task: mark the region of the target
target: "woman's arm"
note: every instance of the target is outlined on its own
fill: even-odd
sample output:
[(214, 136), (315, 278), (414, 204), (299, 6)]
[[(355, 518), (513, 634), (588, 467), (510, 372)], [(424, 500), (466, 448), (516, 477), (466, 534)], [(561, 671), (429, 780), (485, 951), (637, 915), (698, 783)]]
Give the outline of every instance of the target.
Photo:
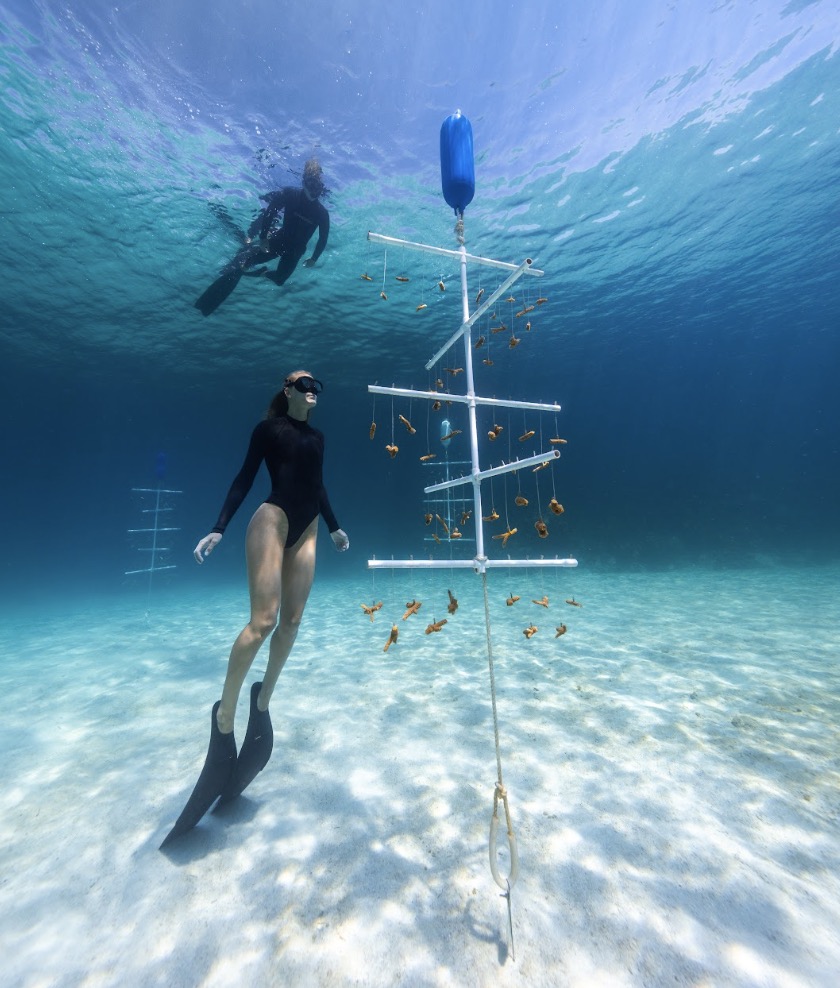
[(261, 197), (267, 204), (248, 228), (248, 236), (253, 238), (256, 233), (262, 242), (267, 239), (271, 231), (272, 226), (280, 210), (286, 207), (286, 189), (273, 192)]
[(329, 234), (330, 224), (329, 213), (322, 205), (321, 210), (321, 218), (319, 224), (319, 238), (311, 257), (304, 262), (305, 266), (310, 267), (314, 265), (323, 252), (327, 244)]
[(256, 426), (253, 431), (244, 462), (239, 472), (232, 483), (222, 508), (217, 522), (212, 531), (219, 534), (223, 534), (227, 526), (249, 492), (265, 455), (265, 431), (266, 419)]
[(209, 534), (199, 541), (194, 550), (194, 556), (198, 563), (203, 563), (204, 559), (209, 556), (221, 540), (226, 527), (250, 490), (264, 456), (264, 425), (262, 421), (253, 431), (246, 456), (242, 467), (232, 483), (222, 508), (216, 525)]

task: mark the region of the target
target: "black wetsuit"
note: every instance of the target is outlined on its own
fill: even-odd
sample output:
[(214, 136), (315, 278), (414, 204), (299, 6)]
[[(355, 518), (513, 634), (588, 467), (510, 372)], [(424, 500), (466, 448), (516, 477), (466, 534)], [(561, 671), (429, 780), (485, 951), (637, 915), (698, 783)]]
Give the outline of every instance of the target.
[(263, 420), (254, 428), (244, 463), (232, 484), (213, 531), (222, 534), (251, 488), (261, 463), (265, 462), (269, 472), (272, 488), (266, 502), (278, 506), (285, 512), (289, 524), (285, 547), (294, 546), (308, 526), (321, 513), (331, 534), (340, 528), (331, 508), (322, 479), (324, 435), (307, 423), (283, 415)]
[[(269, 193), (260, 198), (267, 204), (249, 228), (248, 236), (268, 241), (269, 251), (265, 253), (259, 245), (249, 244), (239, 252), (231, 263), (244, 268), (280, 257), (277, 271), (268, 276), (281, 286), (292, 273), (302, 257), (315, 230), (319, 230), (319, 237), (312, 255), (312, 262), (317, 261), (327, 244), (330, 223), (328, 211), (318, 199), (310, 199), (302, 188), (286, 187), (281, 190)], [(272, 230), (279, 211), (284, 210), (282, 224), (279, 229)]]
[[(287, 187), (260, 197), (267, 204), (248, 229), (249, 238), (257, 235), (267, 244), (268, 250), (263, 250), (262, 244), (246, 243), (223, 269), (220, 275), (194, 303), (204, 316), (212, 314), (233, 291), (243, 274), (256, 276), (264, 274), (277, 285), (283, 285), (299, 263), (315, 230), (319, 230), (319, 237), (312, 255), (313, 262), (319, 258), (327, 245), (330, 223), (328, 211), (318, 199), (310, 199), (303, 188)], [(268, 273), (261, 265), (280, 257), (276, 271)], [(281, 226), (275, 230), (274, 225), (281, 208), (283, 219)]]

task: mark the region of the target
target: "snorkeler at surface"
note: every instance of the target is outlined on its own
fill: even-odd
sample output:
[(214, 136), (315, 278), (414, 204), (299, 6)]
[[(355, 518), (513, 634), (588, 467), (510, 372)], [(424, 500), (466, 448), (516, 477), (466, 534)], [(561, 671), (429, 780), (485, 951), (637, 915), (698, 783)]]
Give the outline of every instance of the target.
[[(271, 494), (252, 516), (246, 535), (246, 556), (250, 597), (250, 618), (232, 646), (221, 698), (212, 708), (210, 742), (203, 770), (186, 805), (161, 847), (193, 828), (217, 798), (222, 803), (237, 797), (267, 764), (273, 747), (273, 732), (268, 707), (275, 685), (294, 643), (314, 577), (318, 515), (323, 516), (337, 550), (349, 549), (349, 540), (333, 514), (322, 479), (324, 436), (307, 422), (323, 386), (304, 370), (288, 374), (282, 390), (273, 399), (265, 419), (254, 428), (243, 466), (232, 483), (215, 528), (197, 544), (193, 554), (200, 564), (220, 542), (226, 527), (251, 488), (261, 463), (265, 462), (271, 481)], [(268, 660), (263, 680), (251, 685), (249, 725), (238, 757), (233, 732), (236, 707), (243, 682), (262, 644), (271, 635)]]
[[(320, 163), (314, 157), (305, 163), (301, 189), (289, 186), (260, 197), (266, 204), (249, 228), (245, 243), (218, 278), (194, 304), (206, 316), (214, 312), (235, 288), (243, 274), (265, 276), (279, 286), (284, 284), (299, 263), (315, 230), (320, 232), (313, 254), (303, 263), (308, 268), (315, 264), (327, 245), (330, 224), (329, 213), (319, 199), (325, 191)], [(276, 271), (270, 272), (264, 267), (246, 270), (280, 257)], [(277, 228), (276, 221), (281, 209), (283, 213), (282, 224)], [(258, 242), (251, 242), (256, 235)]]

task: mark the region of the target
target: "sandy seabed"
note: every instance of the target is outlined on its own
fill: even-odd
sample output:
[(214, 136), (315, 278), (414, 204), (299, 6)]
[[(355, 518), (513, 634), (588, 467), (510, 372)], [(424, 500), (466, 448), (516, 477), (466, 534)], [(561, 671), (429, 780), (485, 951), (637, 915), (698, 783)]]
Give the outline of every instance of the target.
[[(271, 702), (276, 747), (270, 764), (238, 801), (206, 818), (166, 854), (158, 850), (201, 769), (230, 644), (246, 618), (244, 587), (185, 594), (177, 586), (75, 605), (63, 613), (12, 616), (0, 624), (0, 681), (4, 698), (0, 800), (0, 950), (3, 986), (552, 986), (835, 986), (840, 977), (840, 570), (835, 568), (597, 574), (580, 570), (489, 575), (502, 766), (522, 868), (508, 904), (489, 872), (488, 835), (497, 772), (480, 578), (468, 573), (369, 575), (316, 582), (297, 645)], [(247, 721), (247, 687), (242, 693), (235, 735), (241, 741)], [(404, 603), (422, 599), (421, 612), (402, 622)], [(399, 642), (383, 653), (392, 621), (401, 626)], [(450, 618), (440, 634), (423, 634), (429, 620)], [(385, 601), (372, 623), (359, 604)], [(456, 615), (446, 614), (447, 588), (460, 600)], [(499, 869), (508, 874), (507, 842), (500, 838)], [(528, 641), (521, 632), (533, 622), (540, 630)], [(503, 602), (510, 591), (522, 597), (513, 608)], [(249, 680), (260, 679), (261, 654)], [(531, 603), (546, 593), (548, 609)]]

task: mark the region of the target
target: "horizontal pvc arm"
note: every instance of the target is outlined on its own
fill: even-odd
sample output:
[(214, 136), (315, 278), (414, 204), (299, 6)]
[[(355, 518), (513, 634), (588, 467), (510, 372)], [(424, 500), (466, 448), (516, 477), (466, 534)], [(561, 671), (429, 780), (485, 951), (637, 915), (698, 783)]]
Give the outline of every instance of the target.
[(143, 573), (150, 573), (159, 572), (165, 570), (171, 570), (177, 568), (175, 564), (170, 565), (125, 571), (123, 575), (131, 575)]
[(451, 480), (432, 485), (424, 488), (424, 493), (431, 493), (470, 483), (475, 479), (480, 481), (495, 476), (517, 471), (522, 468), (547, 462), (560, 456), (559, 451), (552, 450), (545, 453), (537, 454), (522, 460), (518, 460), (479, 472), (474, 475), (467, 475)]
[(159, 527), (157, 528), (133, 528), (127, 529), (127, 533), (142, 533), (165, 532), (172, 532), (182, 530), (178, 527)]
[(542, 558), (538, 559), (487, 559), (481, 560), (476, 558), (469, 560), (464, 559), (436, 560), (432, 559), (386, 560), (369, 559), (368, 569), (472, 569), (479, 573), (488, 568), (550, 568), (554, 567), (573, 568), (578, 565), (578, 561), (572, 557), (548, 559)]
[[(447, 257), (460, 262), (463, 256), (469, 262), (511, 271), (519, 270), (520, 265), (504, 262), (469, 254), (462, 255), (461, 251), (436, 247), (419, 243), (407, 241), (374, 233), (369, 231), (367, 236), (369, 241), (387, 246), (394, 246)], [(528, 258), (525, 263), (530, 266), (523, 272), (540, 278), (544, 275), (544, 271), (530, 267), (532, 260)]]
[(373, 385), (368, 385), (368, 393), (431, 400), (443, 400), (466, 404), (474, 403), (481, 406), (552, 412), (561, 412), (561, 406), (557, 403), (541, 403), (488, 398), (477, 396), (459, 395), (446, 392), (428, 391)]
[(132, 491), (137, 492), (151, 493), (172, 494), (181, 494), (184, 492), (180, 490), (172, 490), (160, 488), (131, 488)]

